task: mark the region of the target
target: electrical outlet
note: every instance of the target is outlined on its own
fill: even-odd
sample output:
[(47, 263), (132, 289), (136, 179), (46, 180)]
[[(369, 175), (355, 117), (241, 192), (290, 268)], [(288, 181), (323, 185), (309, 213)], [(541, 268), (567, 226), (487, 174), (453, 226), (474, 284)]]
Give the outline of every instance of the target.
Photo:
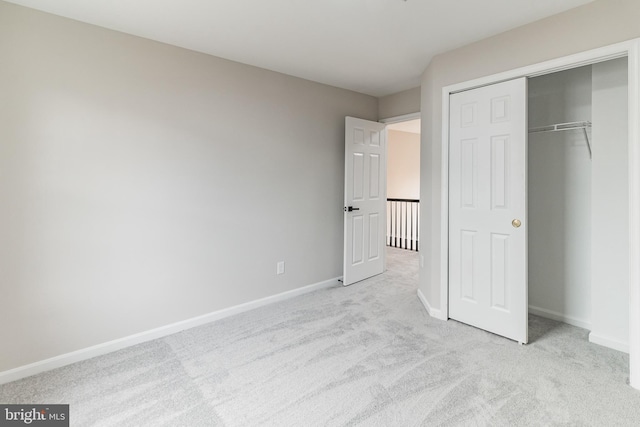
[(277, 275), (280, 275), (285, 273), (285, 262), (283, 261), (279, 261), (281, 262), (277, 262), (277, 266), (276, 271)]

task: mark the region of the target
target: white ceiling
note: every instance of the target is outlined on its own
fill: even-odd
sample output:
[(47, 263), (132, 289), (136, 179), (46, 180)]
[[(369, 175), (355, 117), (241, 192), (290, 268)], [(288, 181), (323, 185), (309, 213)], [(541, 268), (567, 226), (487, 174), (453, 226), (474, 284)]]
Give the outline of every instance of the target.
[(376, 96), (381, 96), (418, 86), (421, 75), (434, 55), (589, 2), (594, 0), (239, 0), (7, 0), (15, 3), (85, 22), (295, 76)]

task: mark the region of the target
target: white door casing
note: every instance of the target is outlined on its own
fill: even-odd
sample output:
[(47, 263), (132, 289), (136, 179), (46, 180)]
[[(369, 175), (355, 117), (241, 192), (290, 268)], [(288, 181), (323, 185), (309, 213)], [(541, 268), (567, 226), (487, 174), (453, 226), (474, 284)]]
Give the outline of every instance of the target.
[(350, 117), (345, 118), (345, 181), (344, 226), (344, 258), (343, 283), (345, 286), (384, 272), (384, 262), (386, 211), (386, 133), (384, 124)]
[(527, 105), (527, 82), (525, 77), (450, 95), (449, 212), (449, 317), (522, 343), (528, 341), (526, 177)]

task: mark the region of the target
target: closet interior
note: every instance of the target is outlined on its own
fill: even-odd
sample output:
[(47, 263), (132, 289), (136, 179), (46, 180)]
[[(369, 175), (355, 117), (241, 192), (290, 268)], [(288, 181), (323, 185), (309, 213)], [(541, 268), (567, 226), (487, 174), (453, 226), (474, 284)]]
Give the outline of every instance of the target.
[(537, 77), (528, 80), (528, 255), (529, 313), (558, 320), (590, 330), (589, 341), (628, 353), (628, 288), (629, 284), (628, 191), (628, 149), (627, 58), (621, 58)]

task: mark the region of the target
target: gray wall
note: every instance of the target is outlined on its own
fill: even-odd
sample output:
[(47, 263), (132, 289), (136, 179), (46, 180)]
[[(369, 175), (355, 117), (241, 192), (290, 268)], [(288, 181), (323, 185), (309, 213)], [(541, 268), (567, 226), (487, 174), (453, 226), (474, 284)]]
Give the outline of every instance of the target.
[(407, 90), (379, 98), (378, 113), (378, 117), (380, 120), (404, 115), (414, 113), (420, 112), (420, 86), (412, 89)]
[[(344, 142), (344, 117), (348, 115), (376, 121), (378, 104), (375, 98), (196, 53), (0, 2), (0, 271), (0, 371), (5, 370), (342, 275)], [(286, 275), (275, 276), (276, 261), (286, 261)]]
[(440, 232), (442, 221), (441, 214), (441, 179), (442, 87), (465, 81), (622, 41), (640, 37), (640, 3), (636, 0), (598, 0), (584, 6), (565, 12), (452, 51), (436, 56), (422, 76), (421, 95), (422, 124), (421, 157), (421, 199), (424, 203), (421, 216), (422, 248), (425, 264), (420, 273), (420, 289), (431, 306), (440, 310), (440, 279), (441, 245)]
[(387, 130), (387, 198), (419, 199), (420, 193), (420, 166), (419, 162), (420, 156), (420, 135), (416, 133), (406, 132), (395, 130)]

